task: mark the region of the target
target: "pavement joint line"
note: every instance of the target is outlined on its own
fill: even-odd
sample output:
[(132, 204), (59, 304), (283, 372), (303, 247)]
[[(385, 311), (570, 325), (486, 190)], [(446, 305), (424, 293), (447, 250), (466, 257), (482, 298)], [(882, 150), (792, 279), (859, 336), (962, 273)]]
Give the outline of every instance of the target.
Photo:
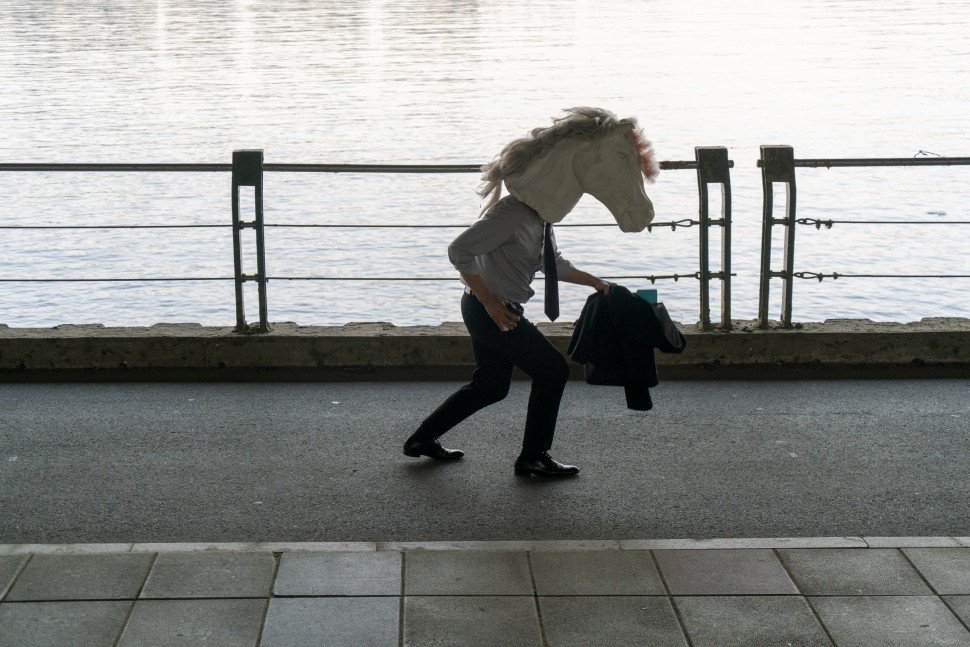
[(937, 596), (940, 601), (954, 616), (961, 625), (970, 632), (970, 621), (965, 621), (964, 619), (951, 604), (947, 599), (947, 596), (941, 595)]
[(540, 604), (540, 598), (537, 587), (532, 557), (532, 553), (527, 553), (526, 557), (531, 585), (533, 594), (533, 602), (536, 613), (542, 647), (548, 647), (548, 642), (544, 625), (542, 610)]
[(649, 554), (662, 586), (664, 592), (664, 596), (668, 601), (674, 614), (676, 621), (687, 646), (692, 647), (694, 646), (686, 626), (681, 609), (679, 608), (670, 588), (666, 575), (660, 565), (655, 553), (652, 550)]
[(831, 633), (831, 629), (826, 625), (818, 611), (811, 601), (810, 597), (806, 595), (802, 595), (801, 598), (809, 609), (818, 624), (822, 629), (822, 630), (833, 646), (837, 646), (839, 644)]
[[(839, 645), (828, 626), (823, 621), (817, 610), (811, 603), (809, 599), (809, 595), (804, 591), (802, 586), (791, 570), (782, 553), (776, 547), (773, 551), (776, 558), (795, 587), (798, 597), (804, 600), (806, 605), (832, 645)], [(867, 542), (867, 547), (873, 547)]]
[(934, 595), (942, 599), (942, 595), (930, 581), (920, 568), (913, 561), (907, 551), (902, 549), (897, 550), (902, 556), (903, 559), (915, 572), (931, 592)]
[(273, 574), (267, 594), (266, 603), (263, 614), (260, 619), (260, 624), (256, 644), (258, 645), (262, 643), (264, 633), (269, 615), (269, 610), (270, 601), (275, 595), (276, 582), (278, 581), (279, 571), (282, 556), (274, 552), (273, 557), (274, 561)]
[(516, 551), (537, 552), (558, 551), (726, 549), (829, 548), (893, 548), (970, 547), (970, 537), (880, 537), (846, 536), (837, 537), (662, 539), (598, 540), (541, 540), (361, 542), (240, 542), (160, 543), (0, 544), (0, 555), (55, 554), (91, 554), (189, 552), (349, 552), (464, 551)]
[(33, 558), (33, 554), (27, 554), (21, 563), (8, 584), (6, 589), (0, 590), (0, 603), (4, 602), (7, 596), (13, 588)]
[(405, 616), (407, 561), (407, 557), (406, 553), (401, 553), (400, 580), (400, 587), (399, 589), (400, 595), (398, 607), (398, 647), (404, 647), (405, 635)]

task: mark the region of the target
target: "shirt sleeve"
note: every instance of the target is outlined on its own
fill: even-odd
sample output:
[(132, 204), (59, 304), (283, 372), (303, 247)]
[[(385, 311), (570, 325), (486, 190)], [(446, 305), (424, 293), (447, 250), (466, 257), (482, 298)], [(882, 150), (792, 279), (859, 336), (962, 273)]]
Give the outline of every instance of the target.
[(455, 238), (449, 246), (448, 251), (449, 260), (458, 271), (470, 275), (477, 275), (479, 271), (475, 263), (475, 257), (486, 254), (496, 249), (508, 241), (513, 237), (516, 223), (514, 218), (499, 213), (494, 209), (475, 222)]

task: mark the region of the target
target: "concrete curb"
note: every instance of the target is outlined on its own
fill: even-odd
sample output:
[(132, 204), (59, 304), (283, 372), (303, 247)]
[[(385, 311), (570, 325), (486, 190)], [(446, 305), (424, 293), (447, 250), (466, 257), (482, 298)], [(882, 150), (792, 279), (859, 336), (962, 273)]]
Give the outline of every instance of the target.
[[(399, 327), (381, 322), (329, 327), (304, 327), (289, 323), (277, 324), (266, 334), (235, 334), (231, 328), (214, 328), (191, 324), (161, 324), (144, 328), (109, 328), (99, 325), (66, 325), (48, 329), (15, 329), (0, 325), (0, 382), (95, 381), (284, 381), (459, 380), (467, 378), (472, 361), (468, 337), (461, 323), (445, 323), (438, 326)], [(662, 379), (939, 378), (970, 377), (970, 318), (929, 318), (913, 323), (879, 323), (866, 320), (835, 320), (759, 330), (755, 321), (735, 321), (731, 331), (702, 331), (696, 326), (679, 325), (689, 344), (683, 355), (657, 354)], [(565, 353), (572, 331), (572, 323), (540, 324), (540, 329)], [(582, 367), (573, 363), (573, 379), (582, 378)]]
[(970, 547), (970, 537), (875, 537), (849, 536), (842, 537), (740, 538), (683, 539), (580, 540), (465, 541), (396, 542), (261, 542), (135, 543), (69, 544), (0, 544), (0, 555), (41, 554), (90, 554), (162, 552), (332, 552), (427, 551), (520, 551), (539, 552), (562, 551), (749, 549), (874, 548), (911, 548)]

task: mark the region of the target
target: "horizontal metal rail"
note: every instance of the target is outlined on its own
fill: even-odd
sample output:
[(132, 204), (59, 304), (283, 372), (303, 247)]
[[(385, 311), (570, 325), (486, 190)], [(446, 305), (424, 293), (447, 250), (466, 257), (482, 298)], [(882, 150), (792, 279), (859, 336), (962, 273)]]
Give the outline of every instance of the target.
[[(964, 279), (970, 276), (962, 274), (871, 274), (794, 272), (794, 253), (796, 225), (814, 226), (818, 231), (824, 226), (830, 230), (834, 224), (861, 225), (969, 225), (967, 221), (914, 220), (844, 220), (808, 218), (796, 218), (796, 168), (897, 167), (970, 166), (970, 157), (920, 157), (920, 155), (936, 155), (922, 150), (913, 158), (852, 158), (830, 159), (795, 159), (792, 146), (761, 146), (761, 159), (756, 163), (762, 170), (763, 210), (760, 289), (759, 294), (759, 323), (762, 328), (768, 327), (770, 279), (782, 278), (781, 309), (781, 323), (786, 327), (792, 327), (792, 298), (794, 278), (813, 280), (848, 278), (937, 279)], [(782, 271), (773, 271), (770, 266), (772, 242), (772, 228), (777, 225), (785, 227)], [(775, 218), (773, 214), (774, 183), (784, 184), (787, 197), (784, 218)]]
[[(919, 157), (917, 158), (853, 158), (831, 159), (824, 158), (814, 159), (794, 159), (794, 168), (836, 168), (859, 167), (897, 167), (920, 166), (953, 166), (970, 165), (970, 157)], [(757, 163), (758, 168), (763, 168), (764, 159), (759, 159)]]
[[(202, 172), (232, 172), (232, 164), (216, 163), (212, 164), (180, 163), (0, 163), (0, 172)], [(264, 172), (357, 173), (388, 173), (392, 174), (407, 173), (480, 173), (482, 165), (464, 164), (413, 165), (405, 164), (384, 165), (368, 164), (269, 164), (265, 163), (261, 166)], [(659, 162), (662, 170), (697, 169), (697, 162), (693, 160)], [(732, 160), (728, 167), (733, 168), (734, 164)]]

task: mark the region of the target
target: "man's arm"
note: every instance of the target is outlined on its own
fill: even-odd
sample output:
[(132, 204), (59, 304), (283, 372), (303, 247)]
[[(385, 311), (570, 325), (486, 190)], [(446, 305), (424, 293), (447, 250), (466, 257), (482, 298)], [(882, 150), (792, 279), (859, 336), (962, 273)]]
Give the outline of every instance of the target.
[(561, 281), (592, 287), (596, 290), (601, 292), (605, 295), (608, 295), (613, 284), (603, 280), (595, 276), (577, 269), (574, 266), (565, 276), (561, 277)]

